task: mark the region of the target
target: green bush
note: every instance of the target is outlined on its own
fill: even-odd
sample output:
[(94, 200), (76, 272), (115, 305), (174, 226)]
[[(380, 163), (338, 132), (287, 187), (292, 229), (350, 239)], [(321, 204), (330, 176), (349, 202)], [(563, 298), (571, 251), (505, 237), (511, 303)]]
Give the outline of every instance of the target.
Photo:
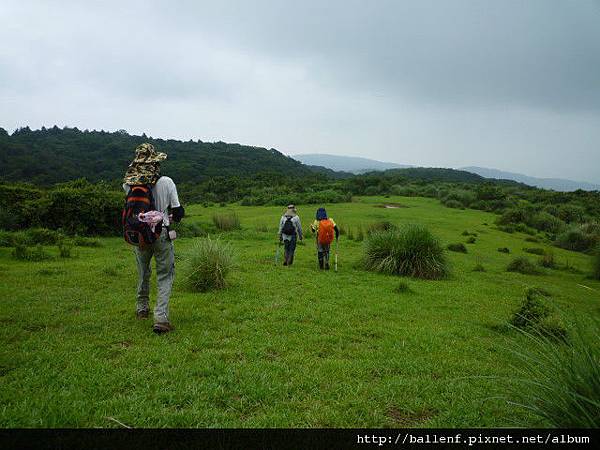
[(12, 253), (12, 257), (19, 260), (33, 261), (34, 262), (47, 260), (52, 258), (44, 249), (42, 245), (40, 244), (32, 248), (25, 245), (21, 243), (16, 243)]
[(545, 250), (542, 248), (523, 248), (523, 252), (524, 250), (527, 254), (528, 253), (536, 255), (543, 255), (545, 254)]
[(480, 263), (479, 263), (475, 265), (473, 269), (473, 272), (486, 272), (486, 270), (484, 266)]
[(454, 252), (466, 253), (468, 252), (467, 248), (464, 243), (452, 243), (447, 245), (447, 249)]
[(542, 320), (549, 316), (551, 312), (550, 308), (544, 303), (543, 298), (549, 297), (545, 292), (535, 288), (526, 288), (523, 299), (518, 309), (514, 312), (510, 322), (514, 326), (521, 329), (533, 329), (538, 327)]
[(213, 222), (217, 229), (221, 231), (230, 231), (242, 228), (241, 227), (240, 221), (236, 213), (228, 213), (226, 214), (216, 214), (212, 216)]
[(97, 239), (85, 237), (78, 236), (74, 236), (72, 239), (73, 243), (75, 246), (84, 247), (102, 247), (102, 246), (101, 242)]
[(177, 236), (186, 238), (191, 237), (203, 237), (207, 236), (207, 232), (198, 223), (192, 222), (186, 222), (182, 221), (182, 222), (174, 224), (173, 229), (177, 232)]
[(520, 345), (513, 351), (519, 362), (511, 368), (515, 375), (510, 379), (509, 387), (511, 394), (510, 402), (522, 406), (547, 421), (550, 426), (557, 428), (577, 428), (596, 429), (600, 427), (600, 326), (597, 322), (585, 323), (580, 320), (571, 331), (567, 345), (559, 344), (554, 338), (524, 331), (525, 342)]
[(547, 250), (542, 256), (539, 260), (538, 262), (540, 266), (551, 269), (556, 268), (556, 264), (553, 251), (551, 250)]
[(542, 211), (532, 216), (531, 220), (526, 224), (538, 230), (542, 231), (546, 231), (552, 233), (556, 233), (561, 231), (565, 226), (564, 222), (558, 218), (546, 212)]
[(497, 248), (498, 252), (509, 254), (510, 253), (510, 249), (506, 247), (501, 247), (503, 248)]
[(367, 234), (371, 234), (375, 232), (384, 231), (390, 231), (396, 229), (397, 229), (397, 227), (389, 221), (382, 221), (378, 222), (372, 223), (367, 227)]
[(531, 275), (538, 275), (542, 273), (528, 258), (524, 257), (516, 257), (509, 263), (506, 270), (510, 272), (517, 272), (522, 274)]
[(18, 230), (22, 221), (19, 213), (13, 209), (8, 207), (0, 206), (0, 230), (13, 231)]
[(572, 227), (558, 235), (555, 241), (555, 245), (561, 248), (574, 251), (587, 251), (593, 249), (600, 241), (600, 235), (595, 228), (594, 224), (586, 224), (584, 225)]
[(450, 208), (459, 209), (463, 209), (464, 207), (464, 205), (460, 202), (456, 200), (449, 200), (443, 202), (443, 205)]
[(364, 236), (365, 234), (363, 229), (362, 226), (359, 226), (357, 230), (355, 239), (357, 242), (361, 242), (364, 240)]
[(73, 241), (69, 239), (62, 239), (57, 244), (59, 252), (59, 256), (62, 258), (71, 258), (72, 254), (72, 249), (74, 245)]
[(225, 287), (226, 283), (226, 278), (233, 266), (233, 255), (230, 246), (218, 240), (213, 240), (209, 237), (197, 240), (190, 252), (186, 255), (183, 272), (183, 279), (186, 286), (193, 291), (202, 292), (214, 289), (220, 289)]
[(64, 238), (63, 234), (57, 231), (44, 228), (33, 228), (25, 231), (23, 233), (24, 238), (28, 245), (35, 245), (39, 244), (44, 245), (53, 245), (57, 244)]
[(411, 276), (416, 278), (433, 279), (442, 278), (448, 274), (449, 268), (443, 249), (439, 242), (426, 227), (418, 225), (411, 225), (398, 229), (374, 232), (366, 239), (363, 260), (364, 269), (390, 274)]
[(466, 240), (466, 243), (471, 244), (477, 243), (476, 242), (476, 238), (472, 236), (470, 237)]
[(412, 293), (413, 291), (408, 284), (409, 283), (404, 282), (400, 282), (394, 289), (394, 292), (399, 294), (408, 293)]

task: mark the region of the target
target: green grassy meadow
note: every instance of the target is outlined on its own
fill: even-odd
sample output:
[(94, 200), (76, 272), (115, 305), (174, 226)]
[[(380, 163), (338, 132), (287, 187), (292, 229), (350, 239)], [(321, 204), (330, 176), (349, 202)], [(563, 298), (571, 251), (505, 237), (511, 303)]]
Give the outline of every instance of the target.
[[(137, 321), (134, 313), (137, 276), (132, 248), (119, 238), (103, 238), (101, 248), (77, 248), (75, 258), (35, 262), (15, 261), (9, 248), (0, 248), (0, 427), (119, 427), (119, 422), (133, 427), (466, 427), (547, 426), (532, 414), (506, 402), (516, 345), (524, 345), (523, 337), (502, 327), (519, 304), (526, 286), (545, 287), (567, 325), (577, 316), (600, 316), (600, 282), (587, 279), (590, 256), (554, 248), (555, 260), (580, 270), (550, 270), (538, 277), (505, 271), (513, 256), (539, 257), (523, 252), (524, 247), (551, 247), (547, 244), (526, 242), (524, 233), (507, 234), (494, 229), (495, 215), (478, 211), (445, 208), (434, 199), (395, 197), (363, 197), (352, 203), (326, 205), (329, 215), (346, 230), (378, 221), (424, 224), (445, 244), (467, 241), (464, 230), (479, 234), (466, 254), (447, 252), (452, 268), (451, 277), (438, 281), (417, 280), (364, 272), (358, 265), (363, 244), (342, 235), (339, 244), (339, 271), (318, 272), (314, 241), (309, 234), (297, 250), (293, 267), (275, 266), (276, 232), (283, 207), (188, 207), (186, 221), (210, 227), (213, 214), (234, 210), (241, 220), (242, 230), (219, 234), (235, 251), (236, 265), (226, 289), (202, 294), (187, 292), (177, 280), (171, 298), (171, 319), (177, 330), (161, 337), (151, 333), (152, 321)], [(182, 265), (193, 238), (176, 240), (176, 267)], [(305, 231), (313, 218), (317, 205), (297, 206)], [(394, 292), (401, 280), (407, 281), (413, 293)], [(399, 209), (382, 208), (387, 203), (401, 203)], [(476, 263), (484, 265), (486, 272), (473, 272)], [(498, 253), (498, 247), (509, 247), (511, 254)], [(47, 249), (57, 256), (56, 246)]]

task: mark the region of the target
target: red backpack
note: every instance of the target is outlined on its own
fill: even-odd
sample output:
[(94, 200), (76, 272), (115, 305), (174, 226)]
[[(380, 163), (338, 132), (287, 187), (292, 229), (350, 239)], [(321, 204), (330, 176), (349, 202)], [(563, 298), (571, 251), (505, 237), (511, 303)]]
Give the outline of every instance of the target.
[(149, 185), (133, 185), (130, 189), (126, 196), (125, 203), (122, 214), (123, 235), (126, 242), (135, 246), (142, 247), (153, 244), (160, 236), (162, 229), (162, 224), (158, 224), (153, 232), (149, 224), (138, 220), (138, 214), (147, 212), (155, 209), (151, 186)]
[(323, 245), (329, 245), (334, 239), (334, 222), (330, 219), (324, 219), (319, 222), (318, 237), (318, 242)]

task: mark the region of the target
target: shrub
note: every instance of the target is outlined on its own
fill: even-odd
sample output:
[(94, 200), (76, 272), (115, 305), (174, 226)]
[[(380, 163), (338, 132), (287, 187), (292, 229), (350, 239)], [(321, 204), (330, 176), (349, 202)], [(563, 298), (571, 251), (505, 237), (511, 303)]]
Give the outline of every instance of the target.
[(464, 243), (452, 243), (447, 245), (447, 249), (454, 252), (467, 253), (467, 248)]
[(542, 248), (523, 248), (523, 250), (527, 253), (528, 253), (536, 255), (543, 255), (545, 254), (545, 250)]
[(69, 258), (73, 255), (71, 255), (73, 246), (74, 245), (72, 240), (68, 239), (63, 239), (58, 242), (59, 257), (64, 258)]
[(367, 227), (367, 234), (371, 234), (375, 232), (382, 231), (388, 231), (392, 230), (397, 229), (397, 227), (389, 221), (382, 221), (378, 222), (372, 223)]
[(228, 214), (216, 214), (212, 216), (213, 223), (214, 223), (218, 230), (225, 231), (230, 231), (242, 228), (238, 216), (234, 213), (230, 213)]
[(547, 232), (556, 233), (564, 229), (565, 225), (563, 221), (556, 217), (546, 212), (542, 211), (534, 215), (527, 224), (528, 225), (538, 230)]
[(585, 251), (594, 247), (598, 241), (597, 237), (592, 233), (587, 233), (585, 228), (581, 226), (573, 227), (558, 235), (555, 241), (555, 245), (564, 249), (576, 251)]
[(84, 247), (102, 247), (102, 246), (101, 242), (97, 239), (85, 237), (77, 236), (76, 236), (72, 238), (73, 243), (75, 246)]
[(184, 268), (184, 274), (183, 279), (187, 287), (194, 291), (203, 292), (213, 289), (220, 289), (225, 287), (226, 282), (225, 280), (233, 265), (233, 255), (230, 247), (218, 240), (213, 240), (208, 237), (196, 241), (193, 247), (187, 256)]
[(394, 292), (399, 294), (408, 293), (412, 293), (413, 291), (410, 287), (406, 282), (401, 282), (394, 288)]
[(480, 263), (479, 263), (475, 265), (473, 269), (473, 272), (486, 272), (486, 270), (484, 266)]
[(517, 257), (512, 260), (508, 265), (506, 270), (510, 272), (517, 272), (522, 274), (531, 275), (539, 275), (541, 272), (528, 258), (524, 257)]
[(0, 230), (14, 231), (19, 229), (22, 220), (19, 214), (15, 211), (2, 206), (0, 206)]
[(555, 258), (554, 257), (554, 253), (550, 250), (548, 250), (539, 260), (538, 262), (540, 266), (547, 268), (556, 268)]
[(600, 244), (596, 249), (592, 259), (592, 277), (597, 280), (600, 280)]
[(585, 216), (585, 211), (582, 207), (574, 205), (565, 204), (559, 207), (556, 216), (563, 221), (568, 223), (575, 222), (582, 222)]
[(462, 232), (462, 235), (465, 236), (469, 236), (472, 234), (468, 231), (466, 230)]
[(43, 228), (32, 228), (34, 229), (29, 229), (24, 232), (24, 237), (26, 241), (29, 245), (34, 245), (38, 244), (45, 245), (52, 245), (57, 244), (64, 238), (63, 234), (57, 231)]
[(358, 242), (362, 242), (364, 239), (364, 232), (362, 226), (358, 227), (355, 240)]
[(472, 236), (470, 237), (466, 240), (466, 243), (471, 244), (477, 243), (476, 242), (476, 238)]
[(427, 228), (419, 225), (410, 225), (399, 229), (394, 229), (372, 233), (367, 239), (364, 252), (363, 263), (365, 269), (396, 275), (404, 275), (427, 279), (438, 279), (447, 275), (450, 270), (442, 247), (438, 241)]
[(509, 254), (510, 253), (510, 249), (505, 247), (501, 247), (503, 248), (498, 248), (498, 252)]
[(50, 255), (46, 253), (42, 245), (39, 244), (33, 248), (28, 247), (24, 244), (20, 243), (17, 243), (12, 253), (13, 258), (20, 260), (33, 261), (41, 261), (51, 259), (53, 258)]
[(535, 237), (531, 236), (529, 236), (524, 239), (526, 242), (537, 243), (539, 242), (539, 239)]
[(464, 207), (464, 205), (458, 201), (456, 200), (450, 200), (443, 202), (444, 206), (451, 208), (459, 209), (463, 209)]
[(174, 229), (176, 230), (178, 237), (203, 237), (207, 235), (207, 232), (197, 223), (191, 222), (181, 222), (174, 225)]
[(511, 368), (515, 374), (510, 380), (511, 401), (524, 407), (547, 421), (553, 428), (600, 428), (600, 351), (600, 323), (584, 323), (580, 321), (571, 331), (568, 345), (557, 344), (555, 339), (524, 332), (526, 341), (513, 351), (519, 362)]
[(542, 298), (547, 296), (545, 291), (542, 291), (536, 288), (527, 288), (525, 291), (523, 300), (518, 309), (514, 312), (510, 322), (514, 326), (521, 329), (533, 329), (538, 327), (542, 320), (550, 315), (550, 308), (543, 302)]

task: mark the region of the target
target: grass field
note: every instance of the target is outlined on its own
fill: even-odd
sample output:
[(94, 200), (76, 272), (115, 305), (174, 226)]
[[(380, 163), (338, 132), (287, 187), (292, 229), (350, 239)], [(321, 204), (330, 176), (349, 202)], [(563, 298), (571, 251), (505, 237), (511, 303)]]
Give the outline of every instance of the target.
[[(330, 205), (327, 212), (345, 229), (382, 220), (425, 224), (444, 244), (466, 242), (465, 230), (479, 234), (467, 254), (447, 252), (453, 269), (450, 278), (439, 281), (412, 280), (366, 272), (357, 266), (363, 244), (341, 237), (339, 245), (339, 272), (318, 272), (313, 240), (297, 248), (295, 264), (290, 268), (274, 265), (276, 227), (283, 208), (270, 207), (189, 207), (187, 221), (210, 225), (214, 213), (236, 210), (243, 229), (219, 235), (233, 245), (237, 265), (225, 290), (199, 294), (186, 292), (178, 279), (171, 300), (171, 319), (177, 329), (171, 334), (156, 337), (151, 331), (151, 321), (138, 321), (134, 317), (136, 272), (132, 249), (119, 238), (102, 239), (101, 248), (78, 248), (74, 258), (22, 263), (11, 258), (11, 249), (0, 248), (0, 427), (117, 427), (121, 423), (135, 427), (437, 427), (546, 426), (534, 416), (507, 402), (506, 395), (516, 358), (511, 350), (525, 343), (519, 333), (503, 331), (503, 325), (520, 302), (526, 286), (540, 286), (549, 291), (565, 323), (577, 316), (600, 316), (600, 283), (586, 278), (590, 257), (554, 248), (556, 260), (580, 270), (549, 270), (535, 277), (505, 271), (513, 256), (538, 257), (522, 251), (524, 247), (550, 247), (525, 241), (525, 235), (504, 233), (494, 229), (495, 215), (476, 211), (444, 208), (432, 199), (367, 197), (353, 203)], [(177, 266), (183, 263), (192, 238), (176, 240)], [(307, 229), (317, 206), (299, 206), (299, 213)], [(401, 280), (407, 281), (413, 293), (394, 292)], [(389, 210), (380, 206), (393, 201), (404, 206)], [(511, 254), (498, 253), (498, 247), (509, 247)], [(472, 271), (476, 264), (484, 265), (485, 272)]]

